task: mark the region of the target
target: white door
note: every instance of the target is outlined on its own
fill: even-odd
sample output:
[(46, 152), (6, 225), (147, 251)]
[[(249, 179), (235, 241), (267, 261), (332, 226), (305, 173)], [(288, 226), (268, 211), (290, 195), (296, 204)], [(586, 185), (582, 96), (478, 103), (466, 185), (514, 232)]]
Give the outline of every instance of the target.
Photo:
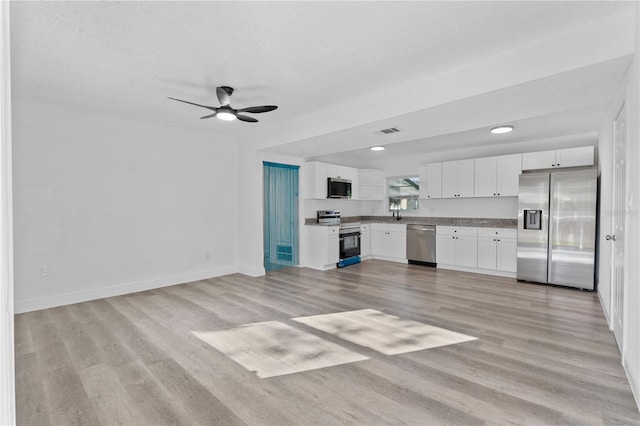
[(613, 237), (611, 241), (613, 245), (612, 276), (611, 282), (612, 302), (612, 319), (614, 335), (621, 352), (623, 347), (624, 286), (624, 245), (626, 200), (625, 199), (626, 177), (626, 109), (624, 103), (615, 119), (614, 128), (614, 153), (613, 158), (614, 162), (613, 169), (614, 173), (613, 186)]

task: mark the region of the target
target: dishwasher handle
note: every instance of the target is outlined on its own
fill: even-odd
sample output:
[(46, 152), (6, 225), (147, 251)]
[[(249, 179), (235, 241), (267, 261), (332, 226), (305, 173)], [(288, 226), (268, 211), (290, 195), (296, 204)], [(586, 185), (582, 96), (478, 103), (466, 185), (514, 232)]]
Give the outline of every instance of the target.
[(436, 232), (436, 229), (434, 225), (407, 225), (407, 230), (423, 231), (430, 232)]

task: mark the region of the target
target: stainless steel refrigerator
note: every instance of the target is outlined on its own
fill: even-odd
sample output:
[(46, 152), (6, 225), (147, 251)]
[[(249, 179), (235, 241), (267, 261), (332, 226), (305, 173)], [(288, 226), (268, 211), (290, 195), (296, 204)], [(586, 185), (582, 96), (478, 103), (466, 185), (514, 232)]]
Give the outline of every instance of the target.
[(596, 234), (597, 172), (594, 168), (578, 170), (520, 174), (519, 185), (517, 280), (554, 284), (592, 290), (594, 289), (594, 278)]

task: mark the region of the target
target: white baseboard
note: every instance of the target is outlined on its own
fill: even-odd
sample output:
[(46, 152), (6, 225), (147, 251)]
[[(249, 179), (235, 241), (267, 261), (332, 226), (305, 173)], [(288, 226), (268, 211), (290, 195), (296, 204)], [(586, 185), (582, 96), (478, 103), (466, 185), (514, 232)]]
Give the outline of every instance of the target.
[(598, 300), (599, 300), (602, 307), (605, 318), (609, 328), (609, 330), (613, 330), (612, 324), (610, 320), (610, 316), (608, 311), (607, 308), (603, 302), (599, 289), (597, 292), (598, 296)]
[(68, 293), (20, 301), (15, 301), (15, 313), (21, 313), (61, 306), (109, 297), (116, 296), (180, 284), (231, 274), (238, 272), (238, 266), (230, 266), (176, 276), (167, 277), (92, 289), (88, 290)]
[(622, 363), (624, 369), (634, 397), (638, 409), (640, 412), (640, 390), (638, 387), (638, 381), (636, 380), (628, 367), (628, 363), (625, 362), (624, 357)]
[(264, 267), (254, 268), (253, 268), (241, 266), (238, 269), (238, 273), (252, 277), (255, 277), (264, 276), (266, 272)]
[(436, 268), (451, 270), (489, 275), (496, 276), (511, 278), (516, 278), (516, 272), (511, 272), (495, 270), (476, 268), (467, 267), (456, 265), (442, 264), (438, 263)]
[(399, 258), (383, 256), (373, 254), (372, 256), (371, 254), (371, 258), (377, 260), (382, 260), (408, 264), (408, 260), (405, 258)]

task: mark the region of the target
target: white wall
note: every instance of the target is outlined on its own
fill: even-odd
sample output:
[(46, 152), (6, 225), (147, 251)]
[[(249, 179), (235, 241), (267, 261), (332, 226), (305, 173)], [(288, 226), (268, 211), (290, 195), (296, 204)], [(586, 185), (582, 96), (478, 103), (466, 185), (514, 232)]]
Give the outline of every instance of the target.
[(627, 197), (628, 201), (628, 210), (626, 218), (627, 242), (626, 282), (627, 290), (625, 304), (625, 327), (624, 338), (623, 363), (632, 384), (636, 400), (640, 404), (640, 312), (638, 308), (640, 304), (640, 257), (640, 166), (640, 113), (640, 7), (636, 7), (635, 52), (633, 61), (628, 74), (629, 85), (628, 110), (627, 156), (628, 172), (627, 181), (629, 185)]
[(226, 140), (216, 140), (206, 133), (138, 122), (111, 116), (93, 114), (45, 104), (13, 99), (14, 177), (15, 289), (16, 312), (26, 311), (162, 286), (234, 272), (237, 268), (237, 211), (239, 186), (237, 180), (237, 145)]

